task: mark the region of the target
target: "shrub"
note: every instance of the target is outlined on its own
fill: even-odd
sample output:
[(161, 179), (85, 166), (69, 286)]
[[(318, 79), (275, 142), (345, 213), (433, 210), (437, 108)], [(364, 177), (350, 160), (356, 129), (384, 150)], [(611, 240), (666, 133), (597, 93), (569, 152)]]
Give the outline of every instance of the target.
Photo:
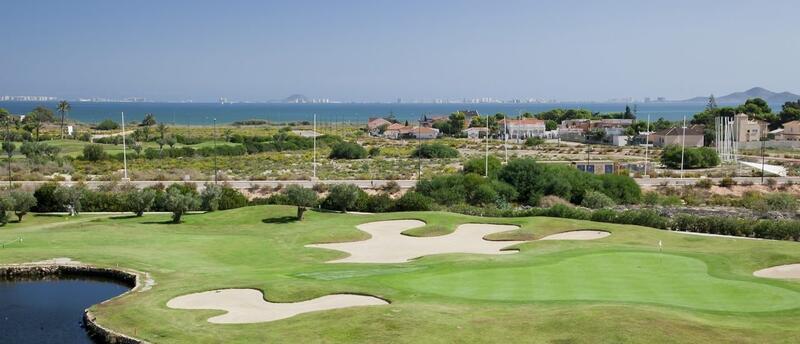
[(602, 193), (610, 197), (615, 203), (630, 204), (634, 204), (639, 202), (641, 197), (641, 189), (635, 180), (627, 176), (609, 174), (605, 174), (597, 177), (600, 180)]
[(304, 217), (304, 214), (307, 208), (315, 206), (318, 201), (317, 193), (314, 190), (308, 189), (298, 185), (291, 185), (286, 187), (283, 192), (286, 198), (286, 202), (291, 205), (297, 206), (297, 219), (301, 221)]
[(327, 191), (328, 191), (328, 185), (323, 183), (317, 183), (312, 186), (312, 190), (318, 193), (323, 193)]
[(556, 196), (549, 195), (551, 196), (544, 196), (540, 198), (538, 202), (538, 206), (545, 208), (549, 208), (558, 204), (571, 207), (574, 207), (574, 205), (568, 201)]
[(533, 147), (538, 146), (544, 144), (545, 140), (543, 138), (539, 137), (530, 137), (525, 140), (524, 145), (529, 147)]
[(600, 222), (613, 223), (617, 222), (617, 212), (611, 209), (600, 209), (593, 212), (591, 216), (592, 221)]
[(375, 195), (369, 197), (367, 205), (367, 211), (377, 213), (386, 212), (390, 211), (395, 207), (395, 203), (388, 194), (384, 193), (379, 194)]
[(382, 190), (390, 194), (393, 194), (399, 192), (401, 188), (400, 187), (398, 183), (392, 180), (389, 180), (382, 188)]
[(401, 197), (396, 201), (395, 208), (399, 211), (425, 211), (433, 209), (433, 199), (418, 193), (410, 190)]
[(361, 146), (355, 143), (345, 142), (341, 142), (333, 146), (329, 156), (330, 159), (363, 159), (367, 157), (367, 151)]
[(705, 178), (698, 180), (694, 185), (695, 187), (705, 189), (710, 189), (713, 185), (713, 184), (712, 180)]
[(369, 157), (374, 158), (380, 156), (381, 151), (379, 147), (371, 147), (368, 152)]
[(765, 201), (768, 209), (772, 211), (792, 212), (793, 214), (797, 209), (797, 199), (793, 195), (786, 193), (770, 193), (765, 196)]
[(584, 196), (581, 205), (588, 208), (593, 209), (597, 209), (608, 208), (614, 206), (615, 204), (614, 200), (609, 197), (601, 192), (593, 191), (588, 191)]
[(412, 152), (411, 157), (419, 157), (428, 159), (439, 158), (456, 158), (459, 156), (459, 152), (453, 148), (440, 143), (436, 143), (432, 144), (423, 144)]
[(107, 156), (102, 145), (96, 144), (88, 144), (83, 147), (83, 158), (84, 160), (96, 162), (97, 161), (104, 160)]
[[(683, 153), (684, 168), (688, 169), (707, 168), (717, 166), (720, 162), (719, 157), (715, 150), (707, 147), (686, 147)], [(661, 156), (661, 162), (669, 168), (676, 169), (681, 169), (681, 155), (682, 150), (680, 146), (674, 145), (669, 145), (663, 149)]]
[(616, 223), (637, 225), (656, 228), (667, 229), (668, 221), (653, 210), (645, 209), (638, 210), (627, 210), (617, 215)]
[(729, 188), (733, 186), (737, 185), (737, 183), (732, 177), (726, 176), (720, 180), (719, 186)]
[[(466, 175), (466, 173), (473, 173), (479, 175), (485, 175), (486, 171), (487, 161), (485, 157), (471, 159), (464, 163), (463, 171)], [(491, 178), (497, 178), (497, 176), (502, 167), (501, 161), (497, 158), (493, 156), (488, 156), (488, 176)]]
[(353, 209), (362, 193), (365, 193), (358, 186), (351, 184), (337, 184), (332, 187), (327, 197), (323, 202), (322, 206), (327, 209), (338, 210), (345, 212), (349, 209)]
[(42, 185), (34, 191), (34, 196), (37, 201), (32, 210), (36, 212), (51, 212), (62, 211), (63, 207), (56, 196), (55, 192), (59, 186), (58, 183), (53, 182), (49, 182)]
[(101, 130), (115, 130), (120, 128), (120, 125), (116, 122), (112, 120), (108, 119), (105, 119), (97, 125), (96, 129)]

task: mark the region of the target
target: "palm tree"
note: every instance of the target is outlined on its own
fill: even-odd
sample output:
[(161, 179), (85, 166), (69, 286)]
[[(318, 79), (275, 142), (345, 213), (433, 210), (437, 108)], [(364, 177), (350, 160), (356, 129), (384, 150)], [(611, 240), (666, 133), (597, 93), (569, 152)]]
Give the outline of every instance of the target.
[(64, 136), (65, 114), (69, 112), (71, 109), (71, 105), (65, 100), (63, 100), (58, 103), (57, 109), (61, 116), (61, 123), (60, 127), (61, 133), (61, 139), (65, 138), (64, 137)]
[(156, 120), (154, 115), (151, 113), (147, 113), (144, 118), (141, 124), (141, 126), (143, 126), (148, 127), (156, 124)]

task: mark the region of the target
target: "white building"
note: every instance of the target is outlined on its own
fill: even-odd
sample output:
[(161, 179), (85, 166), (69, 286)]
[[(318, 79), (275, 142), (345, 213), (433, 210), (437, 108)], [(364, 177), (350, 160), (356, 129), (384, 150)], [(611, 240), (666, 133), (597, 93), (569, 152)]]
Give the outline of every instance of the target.
[(463, 131), (469, 139), (478, 139), (486, 136), (487, 132), (488, 132), (487, 128), (483, 127), (471, 127), (464, 130)]
[(500, 121), (499, 126), (501, 130), (507, 131), (508, 138), (513, 139), (526, 139), (530, 137), (544, 137), (546, 129), (545, 121), (536, 119), (531, 119), (528, 118), (524, 119), (512, 120), (514, 119)]
[(410, 129), (409, 133), (412, 137), (422, 139), (434, 139), (438, 137), (439, 133), (439, 129), (434, 128), (422, 127), (416, 127)]

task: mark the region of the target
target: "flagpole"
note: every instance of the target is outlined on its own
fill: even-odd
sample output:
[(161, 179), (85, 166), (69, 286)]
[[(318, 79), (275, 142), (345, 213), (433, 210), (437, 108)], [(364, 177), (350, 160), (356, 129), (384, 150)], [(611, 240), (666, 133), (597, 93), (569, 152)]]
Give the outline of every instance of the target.
[(315, 113), (313, 116), (313, 134), (312, 132), (313, 138), (313, 178), (315, 181), (317, 177), (316, 172), (317, 165), (316, 160), (316, 130), (317, 116)]
[(648, 114), (647, 125), (646, 133), (645, 152), (645, 158), (644, 175), (648, 175), (649, 152), (649, 148), (650, 120), (650, 114)]
[(489, 149), (489, 145), (488, 141), (489, 137), (489, 118), (487, 114), (486, 123), (486, 127), (487, 131), (485, 139), (485, 177), (489, 178), (488, 177), (488, 165)]
[(508, 161), (508, 157), (507, 142), (508, 135), (507, 128), (507, 124), (508, 120), (507, 116), (504, 116), (503, 121), (504, 119), (504, 131), (503, 135), (504, 139), (504, 146), (505, 162), (507, 165)]

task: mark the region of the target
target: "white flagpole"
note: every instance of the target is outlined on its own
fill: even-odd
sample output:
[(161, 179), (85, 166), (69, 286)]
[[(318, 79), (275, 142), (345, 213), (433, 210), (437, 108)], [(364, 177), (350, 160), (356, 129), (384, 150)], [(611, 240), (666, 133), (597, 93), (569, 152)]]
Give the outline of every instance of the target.
[(508, 117), (504, 115), (503, 121), (504, 119), (504, 131), (503, 135), (504, 139), (504, 144), (505, 162), (507, 165), (508, 161), (508, 157), (507, 142), (508, 134), (507, 127)]
[(684, 177), (684, 160), (685, 142), (686, 122), (686, 118), (684, 115), (683, 119), (682, 134), (682, 141), (681, 162), (681, 179), (685, 178)]
[(647, 125), (646, 133), (645, 152), (645, 158), (644, 175), (648, 175), (649, 152), (649, 145), (650, 125), (650, 114), (648, 114)]
[(485, 139), (485, 177), (489, 178), (488, 177), (488, 165), (489, 149), (489, 145), (488, 141), (489, 137), (489, 118), (487, 114), (486, 123), (486, 127), (487, 131)]
[(317, 175), (316, 174), (316, 169), (317, 165), (316, 160), (316, 135), (317, 137), (316, 130), (316, 114), (314, 114), (313, 117), (313, 134), (312, 132), (313, 138), (313, 179), (317, 180), (316, 179)]
[(127, 170), (127, 165), (126, 148), (125, 127), (124, 112), (121, 112), (122, 133), (123, 149), (124, 174), (124, 176), (123, 180), (125, 181), (129, 181)]

